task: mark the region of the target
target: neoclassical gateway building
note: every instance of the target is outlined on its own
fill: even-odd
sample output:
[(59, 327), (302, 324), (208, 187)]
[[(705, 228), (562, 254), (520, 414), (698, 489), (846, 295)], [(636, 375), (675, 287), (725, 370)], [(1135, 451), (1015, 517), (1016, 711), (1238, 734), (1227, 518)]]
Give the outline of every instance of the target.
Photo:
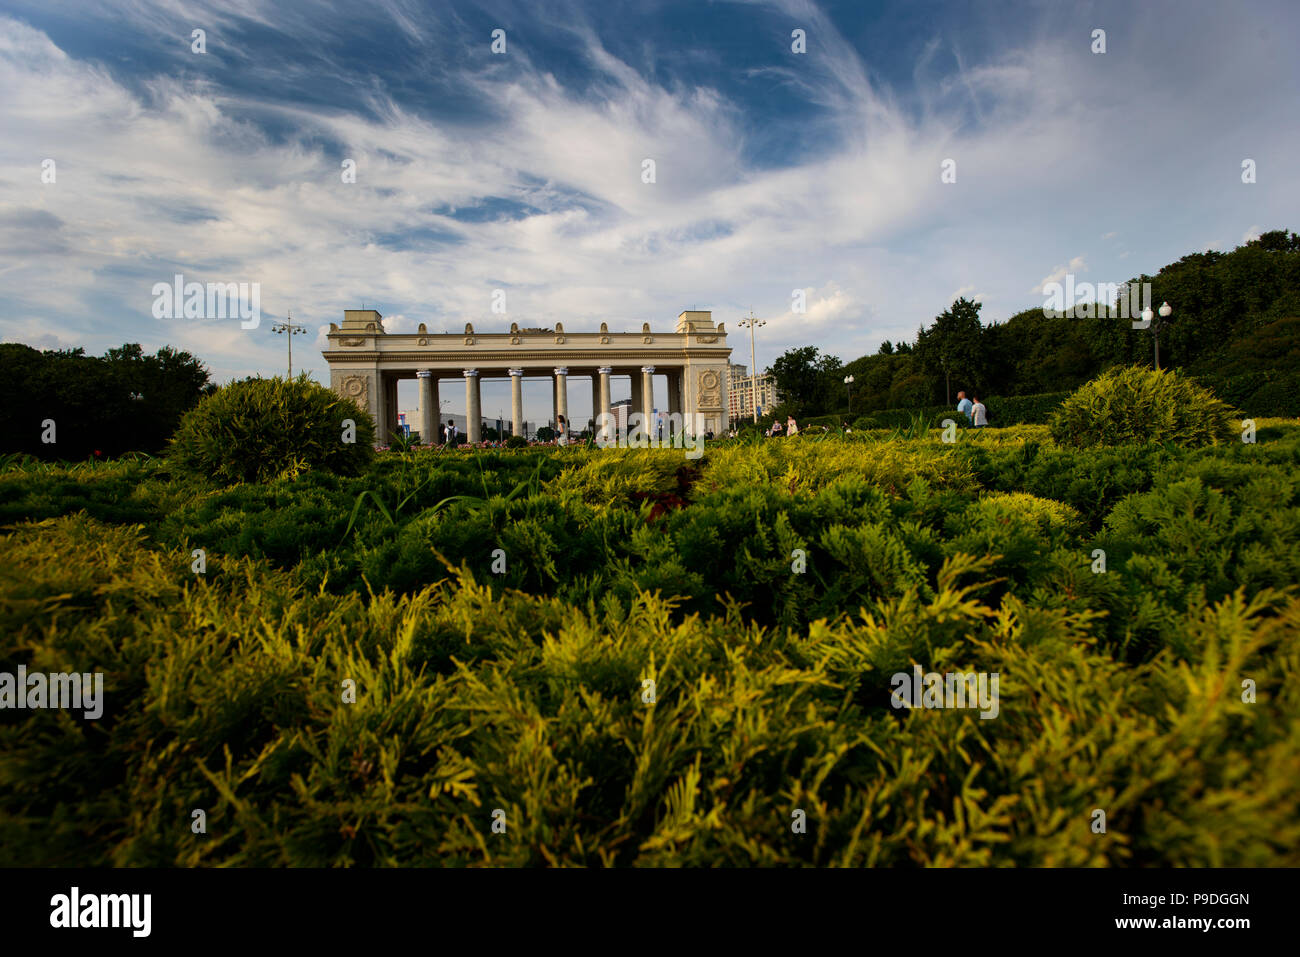
[(632, 377), (632, 413), (657, 409), (652, 376), (667, 377), (666, 413), (678, 413), (688, 435), (718, 434), (728, 428), (728, 367), (730, 352), (723, 323), (714, 324), (709, 311), (682, 311), (673, 333), (653, 332), (647, 322), (639, 332), (610, 332), (603, 321), (598, 332), (566, 332), (560, 322), (553, 328), (522, 328), (513, 322), (508, 332), (477, 333), (469, 322), (462, 334), (430, 334), (422, 323), (415, 334), (388, 334), (380, 314), (373, 310), (345, 310), (342, 327), (331, 322), (324, 356), (330, 368), (331, 386), (337, 393), (352, 398), (373, 415), (380, 442), (397, 430), (397, 383), (399, 379), (419, 378), (420, 437), (426, 442), (439, 440), (440, 396), (445, 389), (465, 389), (469, 442), (480, 441), (482, 414), (480, 384), (484, 378), (511, 378), (513, 434), (520, 434), (523, 426), (522, 377), (551, 377), (555, 416), (568, 417), (569, 379), (590, 379), (594, 410), (609, 415), (611, 407), (611, 376)]

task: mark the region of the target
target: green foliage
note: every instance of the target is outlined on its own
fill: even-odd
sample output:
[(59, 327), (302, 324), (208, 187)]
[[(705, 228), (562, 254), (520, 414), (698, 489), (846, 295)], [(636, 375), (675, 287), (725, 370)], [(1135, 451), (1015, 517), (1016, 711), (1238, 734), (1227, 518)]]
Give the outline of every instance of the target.
[(506, 446), (511, 449), (527, 447), (528, 443), (525, 437), (518, 435), (510, 435), (506, 441)]
[[(373, 456), (374, 427), (371, 418), (353, 402), (308, 379), (305, 374), (294, 380), (253, 378), (230, 383), (202, 401), (183, 418), (169, 449), (169, 459), (180, 471), (226, 484), (269, 480), (321, 468), (341, 474), (357, 474)], [(355, 442), (344, 442), (345, 424), (349, 419), (355, 426)]]
[[(1199, 605), (1182, 618), (1189, 657), (1158, 657), (1138, 669), (1114, 660), (1094, 638), (1099, 616), (1086, 609), (1032, 607), (1013, 595), (990, 604), (987, 562), (951, 558), (928, 590), (907, 582), (864, 613), (793, 630), (746, 625), (733, 608), (676, 623), (671, 601), (644, 593), (618, 609), (487, 590), (464, 573), (411, 595), (322, 595), (248, 559), (216, 560), (196, 583), (185, 552), (155, 549), (134, 530), (75, 517), (24, 527), (0, 539), (0, 657), (9, 668), (102, 670), (109, 709), (98, 723), (58, 711), (6, 712), (0, 728), (0, 864), (7, 866), (992, 866), (1296, 866), (1300, 827), (1294, 796), (1300, 764), (1300, 604), (1271, 591)], [(999, 714), (890, 708), (890, 675), (917, 662), (938, 670), (1000, 674)], [(208, 809), (209, 834), (195, 836), (187, 825), (194, 806)], [(835, 548), (884, 557), (890, 548), (867, 539)], [(1236, 692), (1243, 674), (1257, 681), (1258, 702), (1245, 705)], [(1104, 840), (1088, 829), (1094, 807), (1108, 810)], [(493, 809), (504, 809), (511, 840), (492, 834)], [(792, 833), (791, 811), (806, 811), (808, 834)], [(344, 680), (356, 682), (356, 703), (343, 702)], [(655, 703), (643, 701), (643, 680), (655, 682)]]
[(1004, 427), (1025, 424), (1047, 424), (1053, 414), (1070, 394), (1068, 391), (1048, 393), (1000, 397), (992, 396), (983, 399), (987, 409), (990, 425)]
[[(844, 406), (842, 374), (853, 374), (853, 409), (858, 413), (930, 406), (960, 389), (985, 391), (992, 425), (1045, 421), (1042, 409), (1019, 410), (1009, 399), (1077, 388), (1114, 365), (1151, 364), (1153, 352), (1152, 330), (1132, 328), (1133, 315), (1097, 315), (1097, 309), (1080, 307), (1076, 317), (1046, 316), (1041, 302), (1006, 319), (981, 326), (976, 303), (960, 299), (918, 334), (915, 345), (883, 343), (876, 354), (848, 360), (832, 381), (823, 384), (832, 400), (795, 409), (802, 416)], [(1150, 282), (1153, 305), (1169, 301), (1174, 313), (1160, 328), (1161, 364), (1190, 374), (1246, 414), (1256, 416), (1300, 416), (1300, 375), (1296, 371), (1300, 335), (1300, 236), (1276, 229), (1228, 253), (1210, 251), (1186, 256), (1153, 275), (1132, 277), (1120, 290)], [(791, 379), (815, 384), (811, 363), (815, 348), (787, 353), (806, 374)]]
[(823, 354), (814, 345), (786, 351), (774, 361), (768, 371), (773, 376), (780, 401), (778, 409), (782, 415), (806, 416), (819, 414), (836, 407), (845, 394), (840, 360), (833, 355)]
[[(1256, 444), (1059, 447), (1042, 424), (959, 432), (951, 445), (922, 417), (909, 435), (879, 432), (713, 443), (694, 461), (671, 449), (410, 450), (378, 453), (356, 476), (321, 470), (217, 489), (157, 459), (62, 468), (12, 457), (0, 463), (0, 669), (103, 670), (109, 709), (98, 723), (57, 711), (0, 711), (0, 865), (271, 866), (473, 865), (1296, 866), (1300, 844), (1300, 607), (1294, 589), (1300, 542), (1300, 426), (1261, 419)], [(1000, 714), (890, 708), (891, 675), (911, 668), (1000, 674)], [(507, 811), (511, 841), (490, 833), (493, 808)], [(192, 807), (209, 809), (209, 835), (187, 829)], [(1107, 835), (1088, 830), (1095, 807), (1107, 809)], [(792, 809), (807, 811), (808, 835), (790, 832)], [(194, 547), (207, 551), (206, 575), (189, 570)], [(344, 679), (357, 682), (356, 704), (341, 701)], [(656, 681), (655, 704), (642, 701), (644, 679)], [(1255, 682), (1257, 701), (1242, 701), (1244, 679)]]
[(1263, 322), (1228, 344), (1221, 352), (1198, 363), (1190, 369), (1198, 381), (1247, 414), (1253, 416), (1300, 416), (1300, 318), (1290, 317), (1270, 322)]
[[(44, 459), (75, 460), (118, 456), (133, 451), (155, 453), (163, 449), (182, 415), (212, 389), (207, 371), (195, 356), (166, 347), (149, 356), (136, 343), (109, 350), (102, 357), (87, 356), (82, 349), (42, 352), (17, 343), (0, 344), (0, 452), (21, 452)], [(47, 420), (55, 422), (55, 441), (47, 444), (42, 438)]]
[(1231, 408), (1212, 394), (1184, 377), (1166, 370), (1156, 371), (1133, 367), (1118, 367), (1082, 387), (1062, 404), (1051, 420), (1052, 437), (1060, 444), (1079, 447), (1110, 446), (1133, 442), (1167, 442), (1185, 446), (1196, 446), (1230, 441), (1235, 435)]
[(946, 403), (955, 402), (956, 392), (964, 388), (969, 392), (981, 383), (985, 370), (984, 351), (982, 347), (983, 328), (979, 316), (981, 303), (960, 298), (938, 316), (931, 326), (920, 330), (915, 346), (915, 356), (921, 370), (935, 381), (936, 393), (933, 397)]

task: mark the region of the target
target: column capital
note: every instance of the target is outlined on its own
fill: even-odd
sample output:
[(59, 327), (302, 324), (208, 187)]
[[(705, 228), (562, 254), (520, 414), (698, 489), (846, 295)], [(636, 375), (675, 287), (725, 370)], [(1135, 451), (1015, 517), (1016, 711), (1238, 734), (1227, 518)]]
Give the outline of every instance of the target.
[(476, 377), (480, 374), (477, 369), (464, 369), (463, 372), (463, 376), (468, 379), (469, 378)]
[(424, 369), (426, 370), (418, 370), (416, 374), (418, 378), (432, 378), (434, 374), (432, 370)]
[(612, 367), (604, 366), (606, 367), (599, 367), (597, 371), (601, 375), (607, 376), (612, 374)]
[(552, 372), (556, 375), (568, 375), (568, 367), (555, 367)]
[(656, 371), (654, 366), (643, 366), (640, 371), (644, 374), (652, 374)]
[(521, 368), (513, 368), (508, 370), (510, 376), (515, 377), (522, 377), (525, 371)]

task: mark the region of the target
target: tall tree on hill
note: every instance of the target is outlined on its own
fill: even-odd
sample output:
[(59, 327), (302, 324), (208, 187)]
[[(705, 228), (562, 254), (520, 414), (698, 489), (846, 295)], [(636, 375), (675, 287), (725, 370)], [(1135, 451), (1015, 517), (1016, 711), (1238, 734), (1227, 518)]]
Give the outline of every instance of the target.
[(800, 348), (788, 350), (774, 361), (768, 371), (774, 378), (777, 391), (781, 396), (783, 405), (792, 406), (800, 415), (815, 403), (820, 391), (819, 375), (817, 367), (818, 348), (813, 345)]
[(979, 317), (980, 303), (960, 297), (946, 310), (938, 316), (932, 326), (919, 332), (915, 350), (923, 373), (943, 378), (947, 404), (952, 402), (952, 378), (956, 378), (965, 385), (974, 385), (983, 370), (982, 336), (984, 331)]

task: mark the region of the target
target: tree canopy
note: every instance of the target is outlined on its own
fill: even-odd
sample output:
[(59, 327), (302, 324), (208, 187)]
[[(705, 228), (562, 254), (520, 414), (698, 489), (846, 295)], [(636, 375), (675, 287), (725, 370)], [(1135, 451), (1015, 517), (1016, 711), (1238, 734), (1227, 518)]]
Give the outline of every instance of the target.
[[(87, 356), (82, 348), (40, 351), (19, 343), (0, 343), (0, 451), (26, 453), (53, 459), (76, 460), (97, 455), (110, 456), (129, 451), (159, 452), (166, 445), (184, 412), (194, 406), (201, 396), (216, 389), (201, 361), (188, 353), (165, 347), (147, 356), (139, 344), (131, 343), (109, 350), (101, 357)], [(42, 442), (49, 421), (54, 422), (54, 443)]]
[[(853, 412), (952, 403), (959, 389), (1006, 397), (1074, 389), (1115, 365), (1153, 365), (1152, 330), (1132, 328), (1132, 316), (1050, 317), (1039, 304), (1000, 322), (985, 324), (980, 319), (981, 304), (960, 297), (917, 333), (914, 343), (885, 341), (874, 354), (843, 363), (811, 346), (787, 351), (770, 366), (785, 408), (805, 416), (842, 412), (848, 405), (842, 376), (853, 374)], [(1186, 371), (1252, 415), (1300, 415), (1300, 368), (1288, 358), (1300, 352), (1300, 235), (1275, 229), (1227, 253), (1209, 251), (1187, 255), (1151, 275), (1133, 276), (1131, 284), (1150, 283), (1153, 309), (1168, 301), (1174, 312), (1160, 329), (1161, 367)]]

